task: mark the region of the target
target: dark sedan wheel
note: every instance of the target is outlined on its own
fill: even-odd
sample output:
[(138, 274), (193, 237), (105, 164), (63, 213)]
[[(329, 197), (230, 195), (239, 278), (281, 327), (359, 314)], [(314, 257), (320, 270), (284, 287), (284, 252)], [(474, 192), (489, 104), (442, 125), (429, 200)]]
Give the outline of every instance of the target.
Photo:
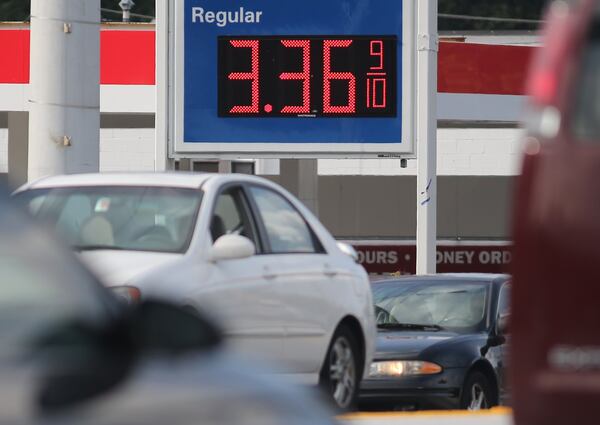
[(461, 408), (471, 410), (489, 409), (493, 404), (493, 398), (491, 386), (485, 375), (480, 372), (473, 372), (468, 375), (463, 388), (461, 399)]
[(336, 407), (341, 410), (348, 410), (353, 404), (356, 398), (359, 387), (361, 371), (358, 362), (358, 345), (354, 336), (350, 330), (344, 326), (340, 326), (335, 333), (330, 344), (320, 376), (320, 386), (332, 400)]

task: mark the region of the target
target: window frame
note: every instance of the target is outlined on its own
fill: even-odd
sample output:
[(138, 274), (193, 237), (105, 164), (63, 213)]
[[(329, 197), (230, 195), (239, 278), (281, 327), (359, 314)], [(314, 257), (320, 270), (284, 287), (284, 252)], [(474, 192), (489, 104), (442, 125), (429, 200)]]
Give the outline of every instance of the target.
[[(249, 198), (251, 207), (254, 213), (256, 221), (257, 221), (264, 245), (264, 254), (274, 255), (297, 254), (311, 255), (315, 254), (319, 255), (328, 254), (323, 244), (318, 237), (310, 224), (303, 215), (284, 194), (270, 187), (264, 185), (253, 183), (246, 183), (243, 188), (247, 193), (247, 197)], [(261, 213), (257, 203), (251, 191), (252, 188), (259, 188), (273, 193), (283, 199), (286, 204), (299, 215), (309, 232), (313, 247), (313, 252), (308, 252), (293, 251), (277, 252), (273, 252), (267, 230)]]

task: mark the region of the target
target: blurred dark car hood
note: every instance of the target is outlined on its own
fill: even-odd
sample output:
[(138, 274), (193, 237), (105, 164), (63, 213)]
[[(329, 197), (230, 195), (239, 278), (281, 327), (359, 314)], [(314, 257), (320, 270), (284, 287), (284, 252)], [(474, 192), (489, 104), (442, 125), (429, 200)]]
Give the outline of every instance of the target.
[(440, 350), (447, 350), (454, 346), (477, 342), (485, 339), (481, 334), (461, 334), (453, 332), (443, 331), (379, 330), (377, 338), (375, 359), (420, 359), (424, 355), (431, 353), (436, 353)]

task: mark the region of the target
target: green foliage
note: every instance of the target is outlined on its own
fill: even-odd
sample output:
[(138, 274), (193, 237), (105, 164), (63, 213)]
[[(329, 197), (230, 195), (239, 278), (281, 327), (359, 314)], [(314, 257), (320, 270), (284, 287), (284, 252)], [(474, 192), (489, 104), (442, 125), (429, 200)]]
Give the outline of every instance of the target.
[(29, 1), (19, 0), (0, 0), (0, 21), (24, 21), (29, 19), (30, 11), (30, 6)]
[[(542, 19), (543, 13), (547, 0), (439, 0), (438, 7), (439, 13), (502, 18), (513, 18), (538, 20)], [(493, 30), (529, 30), (538, 28), (538, 24), (465, 20), (439, 18), (438, 25), (440, 31), (482, 30), (480, 31)]]

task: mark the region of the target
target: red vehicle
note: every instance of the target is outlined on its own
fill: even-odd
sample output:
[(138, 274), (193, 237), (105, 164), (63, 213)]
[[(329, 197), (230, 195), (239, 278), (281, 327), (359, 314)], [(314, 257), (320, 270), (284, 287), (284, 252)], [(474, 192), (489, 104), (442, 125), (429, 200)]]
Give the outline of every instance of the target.
[(573, 0), (551, 3), (546, 22), (544, 47), (540, 48), (533, 62), (528, 85), (531, 104), (524, 162), (515, 202), (514, 227), (515, 244), (511, 354), (513, 403), (516, 425), (600, 424), (600, 281), (600, 123), (600, 0)]

